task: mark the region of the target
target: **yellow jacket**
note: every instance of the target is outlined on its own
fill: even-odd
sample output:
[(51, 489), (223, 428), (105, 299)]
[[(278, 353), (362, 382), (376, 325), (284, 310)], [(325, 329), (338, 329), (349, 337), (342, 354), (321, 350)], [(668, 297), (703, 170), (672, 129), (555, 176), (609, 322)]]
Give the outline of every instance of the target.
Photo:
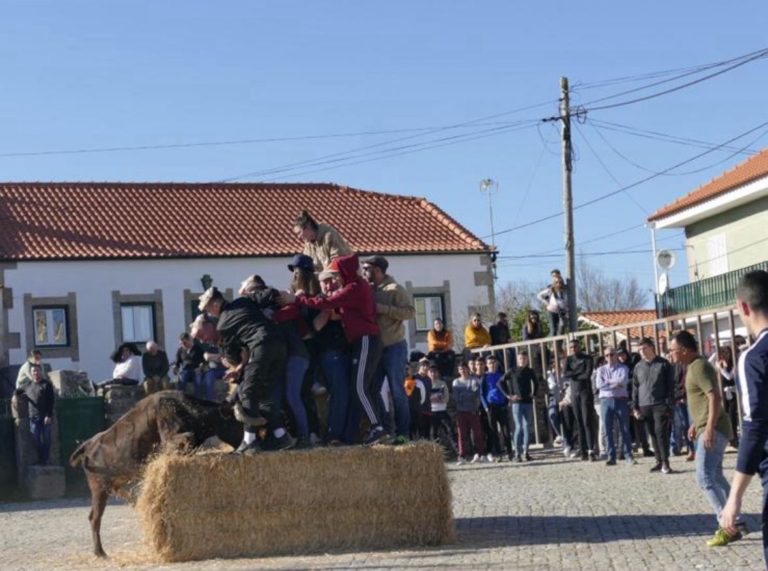
[(479, 348), (491, 344), (491, 339), (488, 330), (481, 326), (477, 328), (470, 324), (466, 326), (464, 333), (465, 341), (465, 348)]
[(429, 352), (444, 352), (453, 349), (453, 337), (451, 331), (444, 329), (439, 333), (432, 329), (427, 333), (428, 349)]

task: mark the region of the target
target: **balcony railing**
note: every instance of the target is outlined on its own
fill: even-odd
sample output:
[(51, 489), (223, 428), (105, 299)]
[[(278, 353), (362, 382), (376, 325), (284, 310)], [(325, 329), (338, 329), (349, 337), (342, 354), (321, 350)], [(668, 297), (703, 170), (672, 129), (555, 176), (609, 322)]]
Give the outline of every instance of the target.
[(741, 277), (748, 272), (759, 269), (768, 270), (768, 260), (751, 266), (701, 280), (671, 289), (661, 296), (661, 308), (664, 315), (669, 316), (728, 305), (734, 303), (736, 291)]

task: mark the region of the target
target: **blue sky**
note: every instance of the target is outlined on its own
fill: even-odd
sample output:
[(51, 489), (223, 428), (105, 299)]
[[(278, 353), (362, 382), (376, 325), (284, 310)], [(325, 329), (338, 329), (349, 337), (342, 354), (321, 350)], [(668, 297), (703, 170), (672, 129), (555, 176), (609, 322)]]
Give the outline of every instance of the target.
[[(478, 189), (480, 180), (489, 176), (500, 183), (494, 199), (495, 228), (501, 231), (562, 210), (558, 132), (553, 124), (532, 121), (556, 114), (559, 76), (568, 76), (574, 89), (571, 103), (578, 105), (653, 81), (589, 85), (604, 80), (706, 64), (765, 48), (768, 3), (752, 1), (738, 3), (738, 10), (721, 3), (651, 1), (634, 5), (616, 2), (565, 3), (411, 1), (123, 2), (18, 0), (0, 2), (0, 53), (4, 86), (0, 96), (0, 180), (214, 181), (234, 178), (241, 180), (329, 181), (377, 191), (428, 197), (481, 237), (491, 238), (487, 204)], [(660, 171), (703, 150), (609, 130), (604, 121), (718, 144), (767, 120), (764, 91), (768, 60), (762, 59), (701, 84), (645, 102), (588, 113), (585, 123), (575, 128), (574, 202), (578, 204), (648, 176), (640, 167)], [(649, 248), (649, 232), (640, 226), (650, 212), (716, 176), (746, 157), (720, 150), (678, 170), (698, 173), (660, 177), (575, 213), (576, 247), (585, 254)], [(562, 265), (562, 217), (496, 237), (501, 256), (523, 256), (554, 251), (555, 256), (499, 260), (500, 281), (524, 279), (545, 283), (549, 268)], [(14, 153), (281, 138), (366, 132), (396, 131), (382, 134), (124, 152), (7, 156)], [(653, 273), (650, 253), (587, 257), (611, 276), (633, 275), (651, 289)], [(380, 146), (355, 152), (357, 159), (258, 173), (372, 145)], [(734, 144), (759, 150), (768, 140), (761, 129)], [(660, 232), (660, 246), (682, 248), (683, 239), (679, 231)], [(673, 286), (687, 281), (682, 260), (671, 276)], [(382, 158), (381, 150), (390, 148), (397, 156)], [(599, 241), (591, 239), (614, 232), (622, 233)], [(514, 113), (507, 112), (537, 104), (541, 106)]]

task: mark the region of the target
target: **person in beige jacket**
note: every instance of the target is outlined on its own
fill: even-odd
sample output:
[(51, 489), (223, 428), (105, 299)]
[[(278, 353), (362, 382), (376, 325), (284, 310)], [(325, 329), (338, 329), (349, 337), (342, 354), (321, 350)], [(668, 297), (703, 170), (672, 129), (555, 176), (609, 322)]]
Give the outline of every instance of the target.
[(337, 229), (329, 225), (319, 223), (306, 211), (302, 211), (295, 221), (294, 231), (304, 242), (303, 254), (312, 258), (317, 272), (324, 271), (332, 259), (354, 253)]
[(379, 326), (382, 343), (384, 347), (373, 390), (374, 395), (378, 400), (380, 417), (386, 430), (391, 433), (391, 420), (380, 394), (385, 376), (388, 381), (389, 393), (393, 396), (396, 430), (395, 444), (407, 443), (409, 437), (410, 415), (408, 400), (404, 387), (405, 375), (405, 365), (407, 360), (408, 346), (405, 336), (404, 322), (414, 318), (415, 310), (411, 297), (406, 290), (387, 274), (388, 262), (383, 256), (374, 256), (363, 261), (363, 275), (373, 285), (376, 304), (376, 319)]

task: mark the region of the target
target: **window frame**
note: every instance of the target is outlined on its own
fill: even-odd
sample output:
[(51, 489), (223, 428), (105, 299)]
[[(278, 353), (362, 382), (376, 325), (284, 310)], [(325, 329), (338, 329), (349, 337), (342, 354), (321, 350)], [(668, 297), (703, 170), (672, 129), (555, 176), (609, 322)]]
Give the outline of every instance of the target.
[[(435, 318), (441, 318), (445, 324), (446, 301), (444, 293), (436, 292), (434, 293), (419, 293), (413, 294), (414, 308), (416, 311), (414, 318), (414, 328), (416, 333), (425, 333), (432, 329)], [(425, 328), (420, 328), (418, 322), (417, 300), (423, 299), (421, 300), (435, 299), (439, 299), (440, 307), (440, 315), (434, 316), (431, 311), (432, 304), (426, 305), (425, 301), (425, 317), (426, 319)]]
[[(121, 337), (123, 342), (126, 342), (138, 344), (143, 344), (150, 340), (157, 341), (157, 303), (150, 301), (145, 302), (137, 301), (133, 301), (131, 302), (121, 302), (119, 307), (121, 318)], [(139, 308), (137, 307), (149, 308), (151, 315), (151, 326), (150, 337), (147, 339), (128, 339), (124, 336), (126, 324), (123, 315), (123, 309), (126, 308)], [(134, 338), (135, 336), (135, 324), (134, 326)]]
[[(70, 327), (69, 306), (66, 304), (35, 304), (30, 307), (32, 323), (35, 325), (32, 333), (33, 344), (33, 348), (42, 350), (47, 349), (64, 349), (72, 347), (72, 338), (70, 332)], [(52, 311), (59, 310), (63, 311), (64, 317), (64, 331), (66, 343), (38, 343), (37, 336), (37, 328), (36, 311)]]

